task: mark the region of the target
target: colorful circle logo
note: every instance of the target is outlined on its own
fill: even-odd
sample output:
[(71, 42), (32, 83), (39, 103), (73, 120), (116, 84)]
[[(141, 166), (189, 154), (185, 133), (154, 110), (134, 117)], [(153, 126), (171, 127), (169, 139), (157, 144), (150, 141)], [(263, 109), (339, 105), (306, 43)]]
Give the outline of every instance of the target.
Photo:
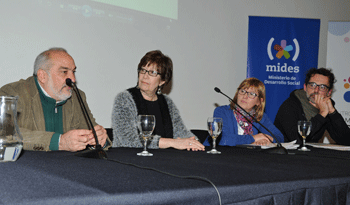
[[(344, 99), (346, 102), (350, 102), (350, 91), (348, 91), (344, 93)], [(349, 85), (350, 81), (350, 76), (348, 79), (344, 79), (345, 85), (344, 83), (344, 88), (347, 89), (349, 89), (350, 87), (350, 83)]]

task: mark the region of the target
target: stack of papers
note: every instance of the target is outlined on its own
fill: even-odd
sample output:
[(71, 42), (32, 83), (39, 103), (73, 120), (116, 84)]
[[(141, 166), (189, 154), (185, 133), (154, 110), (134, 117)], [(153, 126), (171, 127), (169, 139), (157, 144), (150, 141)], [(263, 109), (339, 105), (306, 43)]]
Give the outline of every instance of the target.
[[(272, 143), (270, 144), (265, 146), (250, 144), (241, 145), (237, 145), (237, 147), (254, 148), (268, 149), (270, 148), (277, 147), (277, 143)], [(296, 140), (294, 140), (294, 141), (286, 143), (281, 143), (281, 145), (285, 148), (290, 150), (295, 149), (296, 149), (301, 145), (297, 144), (296, 145)]]
[[(296, 149), (301, 145), (297, 144), (296, 145), (296, 140), (293, 140), (295, 141), (285, 143), (281, 143), (281, 144), (284, 148), (288, 150), (288, 149), (291, 150)], [(265, 149), (272, 148), (277, 146), (277, 143), (272, 143), (270, 144), (265, 146), (261, 146), (261, 149)]]
[(331, 149), (341, 151), (350, 151), (350, 146), (346, 146), (334, 144), (330, 144), (318, 143), (306, 143), (306, 145), (314, 147), (319, 148)]
[[(335, 144), (316, 143), (306, 143), (306, 145), (318, 148), (322, 148), (335, 150), (342, 151), (350, 151), (350, 146), (339, 145)], [(277, 143), (271, 143), (271, 144), (264, 146), (256, 145), (252, 144), (242, 145), (236, 145), (239, 147), (243, 147), (256, 148), (260, 147), (262, 149), (267, 149), (272, 148), (277, 146)], [(296, 149), (301, 146), (298, 144), (296, 144), (296, 140), (293, 140), (295, 141), (285, 143), (281, 143), (282, 146), (288, 150), (292, 150)]]

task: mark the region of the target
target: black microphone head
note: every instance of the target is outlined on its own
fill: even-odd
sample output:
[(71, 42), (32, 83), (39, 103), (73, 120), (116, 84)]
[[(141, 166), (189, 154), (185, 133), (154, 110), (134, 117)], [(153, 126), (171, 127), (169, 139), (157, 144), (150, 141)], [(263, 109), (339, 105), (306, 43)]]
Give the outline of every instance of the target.
[(73, 83), (71, 79), (69, 78), (67, 78), (66, 81), (66, 85), (70, 86), (71, 88), (73, 85)]
[(215, 87), (214, 90), (219, 93), (222, 91), (218, 88), (216, 87)]

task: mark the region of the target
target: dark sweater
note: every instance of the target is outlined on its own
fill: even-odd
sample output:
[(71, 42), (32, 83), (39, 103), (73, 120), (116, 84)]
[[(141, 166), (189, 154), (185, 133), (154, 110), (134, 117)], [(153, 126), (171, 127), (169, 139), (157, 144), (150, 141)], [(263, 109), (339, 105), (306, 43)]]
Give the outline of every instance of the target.
[[(328, 131), (331, 137), (337, 144), (346, 145), (350, 145), (350, 129), (346, 123), (341, 115), (336, 111), (335, 112), (326, 116), (326, 118), (319, 114), (311, 118), (312, 127), (310, 135), (306, 138), (306, 142), (318, 142), (322, 137), (326, 129)], [(285, 142), (289, 142), (295, 140), (299, 143), (303, 142), (298, 132), (297, 125), (298, 120), (307, 120), (304, 113), (301, 103), (294, 93), (296, 91), (293, 91), (288, 99), (283, 102), (279, 109), (274, 122), (275, 126), (281, 131), (285, 138)]]
[(49, 132), (55, 132), (52, 136), (50, 143), (50, 150), (58, 150), (59, 148), (59, 139), (60, 135), (64, 133), (63, 128), (62, 105), (66, 102), (66, 100), (56, 104), (56, 100), (45, 95), (42, 90), (38, 83), (37, 78), (35, 78), (35, 82), (38, 89), (42, 105), (45, 121), (45, 130)]

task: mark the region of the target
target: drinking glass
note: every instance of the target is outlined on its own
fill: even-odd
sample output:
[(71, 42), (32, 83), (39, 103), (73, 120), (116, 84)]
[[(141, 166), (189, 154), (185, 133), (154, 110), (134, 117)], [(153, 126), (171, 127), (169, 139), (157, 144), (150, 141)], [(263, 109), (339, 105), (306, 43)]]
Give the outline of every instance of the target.
[(140, 136), (144, 143), (144, 150), (141, 152), (136, 154), (139, 156), (153, 156), (153, 154), (148, 152), (147, 149), (147, 143), (150, 138), (155, 127), (156, 120), (154, 115), (139, 115), (138, 118), (137, 124), (140, 134)]
[(209, 117), (207, 120), (208, 131), (213, 140), (213, 146), (212, 150), (208, 151), (207, 152), (207, 153), (214, 154), (221, 154), (221, 152), (216, 150), (216, 139), (220, 134), (222, 130), (223, 121), (222, 118), (213, 117)]
[(300, 135), (301, 135), (303, 139), (303, 143), (301, 148), (300, 148), (297, 150), (304, 151), (310, 151), (310, 149), (309, 149), (305, 146), (305, 142), (306, 138), (310, 133), (311, 131), (312, 123), (309, 121), (298, 121), (298, 131)]

